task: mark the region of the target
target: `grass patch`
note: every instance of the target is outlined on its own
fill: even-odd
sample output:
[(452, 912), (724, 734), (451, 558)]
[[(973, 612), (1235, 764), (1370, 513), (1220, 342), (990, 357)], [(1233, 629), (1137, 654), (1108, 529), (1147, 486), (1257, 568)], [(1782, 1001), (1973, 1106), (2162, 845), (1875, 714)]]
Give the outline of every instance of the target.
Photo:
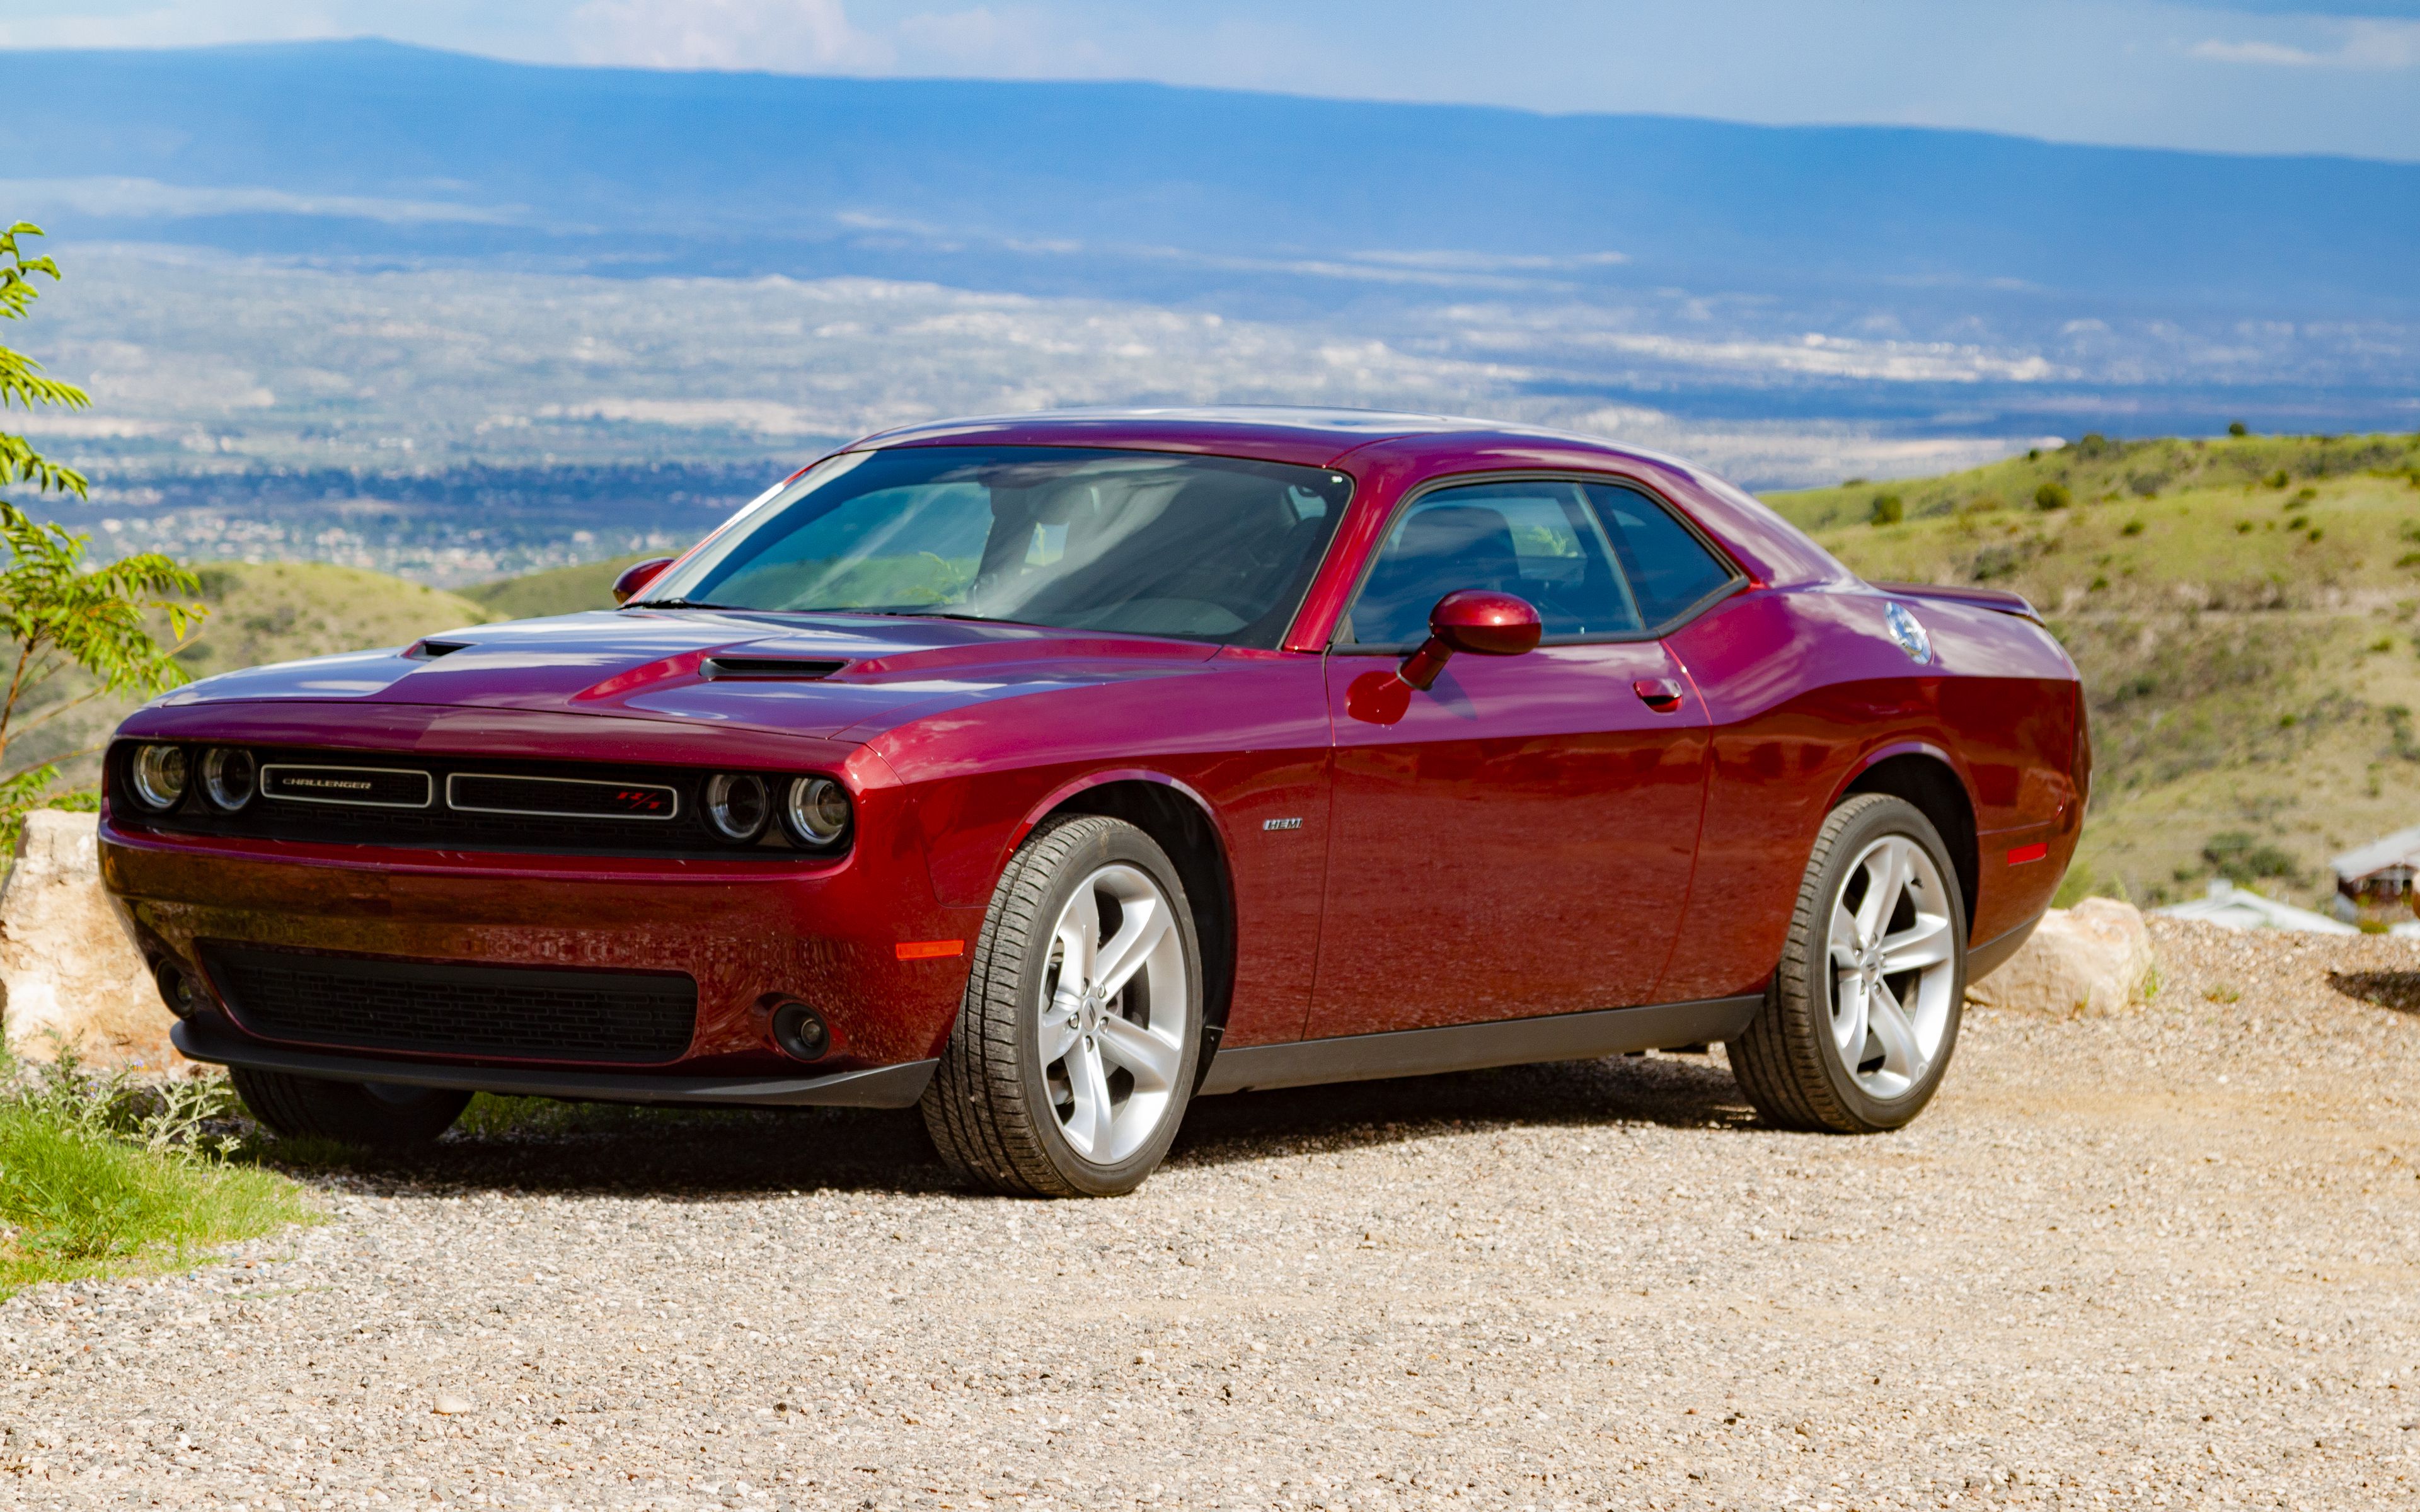
[(232, 1092), (222, 1076), (158, 1085), (91, 1075), (70, 1059), (27, 1075), (0, 1060), (8, 1089), (0, 1093), (0, 1300), (29, 1285), (191, 1264), (205, 1248), (253, 1237), (318, 1217), (300, 1187), (283, 1176), (243, 1162)]

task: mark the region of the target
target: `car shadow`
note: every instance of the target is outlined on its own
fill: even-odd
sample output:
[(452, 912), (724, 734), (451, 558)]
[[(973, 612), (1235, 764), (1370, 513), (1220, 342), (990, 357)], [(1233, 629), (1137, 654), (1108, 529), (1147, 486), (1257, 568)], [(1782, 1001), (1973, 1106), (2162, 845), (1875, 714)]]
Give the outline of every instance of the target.
[[(304, 1179), (376, 1195), (494, 1192), (649, 1196), (701, 1201), (819, 1190), (907, 1195), (965, 1191), (935, 1157), (916, 1110), (813, 1109), (690, 1110), (481, 1098), (441, 1143), (399, 1157), (363, 1155), (300, 1141), (272, 1141), (262, 1148), (264, 1161)], [(1606, 1128), (1640, 1123), (1686, 1128), (1745, 1128), (1754, 1117), (1726, 1067), (1703, 1056), (1603, 1059), (1220, 1096), (1195, 1102), (1169, 1160), (1171, 1167), (1216, 1166), (1389, 1145), (1443, 1134), (1549, 1126)]]
[(2330, 971), (2327, 975), (2328, 983), (2339, 993), (2366, 1003), (2405, 1013), (2420, 1013), (2420, 971), (2379, 971), (2345, 972)]

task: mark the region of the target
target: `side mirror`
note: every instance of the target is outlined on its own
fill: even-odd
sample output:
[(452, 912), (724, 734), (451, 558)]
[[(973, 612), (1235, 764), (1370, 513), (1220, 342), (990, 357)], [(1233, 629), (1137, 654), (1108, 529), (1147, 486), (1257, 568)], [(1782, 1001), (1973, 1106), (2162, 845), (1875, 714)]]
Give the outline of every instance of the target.
[(611, 591), (617, 606), (624, 604), (644, 590), (677, 559), (669, 556), (639, 562), (625, 569), (614, 580)]
[(1483, 590), (1466, 590), (1446, 594), (1432, 609), (1429, 639), (1404, 660), (1397, 673), (1413, 689), (1428, 689), (1451, 656), (1458, 652), (1482, 656), (1514, 656), (1529, 652), (1539, 644), (1544, 627), (1536, 608), (1516, 595)]

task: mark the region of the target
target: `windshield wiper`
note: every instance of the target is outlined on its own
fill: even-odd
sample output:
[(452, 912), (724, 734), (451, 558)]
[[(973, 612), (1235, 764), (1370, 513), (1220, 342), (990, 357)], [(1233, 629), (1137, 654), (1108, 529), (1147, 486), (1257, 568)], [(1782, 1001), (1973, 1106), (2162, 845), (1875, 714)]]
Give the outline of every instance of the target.
[(666, 599), (653, 599), (633, 601), (623, 608), (649, 608), (702, 609), (732, 609), (738, 607), (730, 606), (681, 597)]

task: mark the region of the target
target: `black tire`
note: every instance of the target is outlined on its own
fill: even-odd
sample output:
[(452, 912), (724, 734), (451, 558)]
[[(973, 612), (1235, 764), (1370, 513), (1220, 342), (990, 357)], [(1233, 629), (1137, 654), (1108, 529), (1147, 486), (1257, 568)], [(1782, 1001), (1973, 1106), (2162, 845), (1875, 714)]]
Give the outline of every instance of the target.
[[(1953, 1056), (1960, 1026), (1965, 985), (1966, 917), (1960, 881), (1937, 829), (1918, 809), (1896, 796), (1868, 794), (1849, 797), (1826, 817), (1809, 858), (1781, 959), (1761, 1009), (1744, 1032), (1726, 1046), (1736, 1079), (1760, 1114), (1769, 1122), (1795, 1130), (1867, 1134), (1902, 1127), (1917, 1116), (1932, 1097)], [(1834, 903), (1841, 898), (1858, 857), (1877, 842), (1894, 835), (1912, 841), (1929, 856), (1946, 898), (1949, 980), (1946, 1022), (1928, 1065), (1897, 1095), (1878, 1099), (1862, 1087), (1834, 1039), (1835, 977), (1829, 934)], [(1857, 1033), (1854, 1019), (1842, 1033)]]
[[(1020, 846), (995, 889), (975, 949), (960, 1016), (920, 1107), (933, 1142), (944, 1162), (961, 1180), (1005, 1195), (1059, 1197), (1117, 1196), (1136, 1188), (1163, 1160), (1188, 1104), (1202, 1050), (1201, 948), (1193, 916), (1176, 869), (1155, 841), (1134, 825), (1105, 816), (1075, 815), (1044, 823)], [(1122, 864), (1145, 873), (1169, 903), (1169, 921), (1181, 947), (1185, 1006), (1181, 1048), (1156, 1132), (1124, 1158), (1098, 1165), (1080, 1152), (1063, 1125), (1060, 1094), (1042, 1059), (1043, 1017), (1056, 957), (1054, 929), (1078, 887), (1106, 867)], [(1137, 1011), (1129, 994), (1125, 1013)]]
[(455, 1122), (472, 1097), (464, 1090), (333, 1081), (240, 1067), (230, 1070), (230, 1080), (255, 1119), (279, 1135), (325, 1139), (363, 1149), (396, 1151), (433, 1142)]

